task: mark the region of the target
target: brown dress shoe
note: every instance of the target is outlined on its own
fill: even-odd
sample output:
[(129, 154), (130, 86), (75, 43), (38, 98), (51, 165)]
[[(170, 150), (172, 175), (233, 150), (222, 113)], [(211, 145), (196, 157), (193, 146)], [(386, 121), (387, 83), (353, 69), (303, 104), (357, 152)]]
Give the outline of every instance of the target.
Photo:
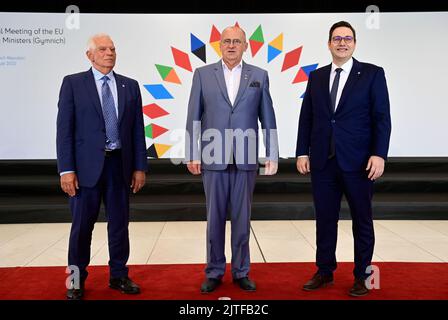
[(357, 297), (364, 296), (368, 294), (369, 292), (365, 284), (365, 280), (364, 279), (360, 279), (356, 278), (353, 287), (350, 289), (349, 294), (350, 296)]
[(329, 286), (333, 284), (333, 275), (322, 275), (318, 273), (314, 274), (313, 278), (303, 285), (303, 290), (307, 291), (311, 291), (316, 290), (320, 288)]

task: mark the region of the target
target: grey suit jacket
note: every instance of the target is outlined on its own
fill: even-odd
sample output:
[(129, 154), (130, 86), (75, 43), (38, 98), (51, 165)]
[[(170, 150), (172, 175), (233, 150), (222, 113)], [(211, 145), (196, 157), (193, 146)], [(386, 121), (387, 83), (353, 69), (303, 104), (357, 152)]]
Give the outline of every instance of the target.
[(186, 129), (186, 161), (201, 160), (201, 167), (206, 170), (225, 170), (230, 162), (234, 160), (239, 170), (258, 170), (258, 120), (261, 124), (266, 150), (266, 159), (278, 161), (278, 141), (275, 115), (269, 90), (269, 80), (267, 71), (257, 67), (243, 62), (239, 89), (233, 105), (229, 101), (221, 60), (217, 63), (195, 69), (189, 102)]

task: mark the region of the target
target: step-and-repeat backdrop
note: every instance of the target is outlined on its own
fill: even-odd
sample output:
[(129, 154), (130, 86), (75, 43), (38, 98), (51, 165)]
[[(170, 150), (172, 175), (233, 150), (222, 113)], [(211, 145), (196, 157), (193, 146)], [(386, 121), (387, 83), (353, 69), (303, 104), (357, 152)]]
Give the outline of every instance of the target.
[(117, 62), (115, 71), (138, 80), (142, 96), (146, 138), (149, 156), (159, 158), (183, 158), (183, 140), (188, 101), (194, 68), (218, 61), (222, 55), (219, 49), (220, 34), (225, 27), (237, 24), (245, 30), (250, 46), (242, 58), (247, 62), (268, 70), (272, 97), (276, 113), (281, 157), (294, 157), (298, 119), (309, 73), (331, 62), (331, 56), (327, 46), (329, 28), (335, 21), (348, 20), (357, 31), (357, 46), (354, 56), (359, 60), (382, 66), (385, 70), (389, 88), (393, 126), (390, 152), (390, 156), (448, 156), (447, 140), (448, 98), (448, 64), (446, 60), (448, 49), (448, 13), (441, 12), (429, 13), (382, 13), (375, 16), (361, 13), (290, 14), (98, 14), (0, 13), (0, 159), (54, 159), (58, 94), (64, 75), (87, 70), (90, 66), (85, 54), (87, 41), (90, 36), (99, 32), (110, 34), (117, 48)]

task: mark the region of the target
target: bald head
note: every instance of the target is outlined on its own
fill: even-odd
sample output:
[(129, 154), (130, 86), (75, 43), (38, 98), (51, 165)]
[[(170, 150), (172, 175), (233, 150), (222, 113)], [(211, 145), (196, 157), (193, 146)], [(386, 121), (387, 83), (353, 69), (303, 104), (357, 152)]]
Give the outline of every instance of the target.
[(244, 30), (238, 26), (228, 26), (230, 27), (226, 27), (222, 32), (221, 38), (223, 38), (226, 33), (231, 32), (241, 33), (245, 43), (246, 41), (246, 35)]
[(223, 61), (229, 69), (232, 69), (240, 63), (242, 59), (243, 54), (247, 49), (248, 46), (244, 30), (237, 26), (232, 26), (224, 29), (222, 33), (221, 38), (220, 47)]

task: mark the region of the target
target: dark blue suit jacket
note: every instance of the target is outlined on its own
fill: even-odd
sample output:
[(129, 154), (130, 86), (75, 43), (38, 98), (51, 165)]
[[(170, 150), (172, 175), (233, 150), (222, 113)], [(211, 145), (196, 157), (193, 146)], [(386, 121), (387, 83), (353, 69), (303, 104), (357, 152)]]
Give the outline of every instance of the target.
[[(63, 81), (60, 91), (58, 106), (57, 127), (57, 161), (59, 173), (66, 171), (75, 171), (77, 175), (80, 186), (87, 187), (93, 187), (97, 182), (102, 172), (105, 155), (105, 125), (101, 105), (92, 70), (66, 76)], [(122, 148), (122, 156), (124, 179), (125, 183), (130, 185), (133, 171), (137, 170), (146, 171), (147, 167), (146, 146), (145, 142), (141, 95), (137, 81), (114, 73), (117, 86), (119, 119), (119, 129)]]
[(389, 98), (384, 71), (381, 67), (366, 63), (362, 63), (353, 58), (353, 65), (340, 99), (336, 112), (332, 114), (329, 87), (329, 83), (331, 68), (331, 64), (318, 69), (311, 73), (309, 79), (301, 110), (297, 141), (296, 156), (309, 155), (312, 169), (320, 169), (324, 167), (329, 155), (330, 136), (334, 134), (336, 154), (339, 166), (345, 171), (352, 171), (365, 170), (369, 156), (375, 155), (387, 159), (391, 129), (391, 124)]

